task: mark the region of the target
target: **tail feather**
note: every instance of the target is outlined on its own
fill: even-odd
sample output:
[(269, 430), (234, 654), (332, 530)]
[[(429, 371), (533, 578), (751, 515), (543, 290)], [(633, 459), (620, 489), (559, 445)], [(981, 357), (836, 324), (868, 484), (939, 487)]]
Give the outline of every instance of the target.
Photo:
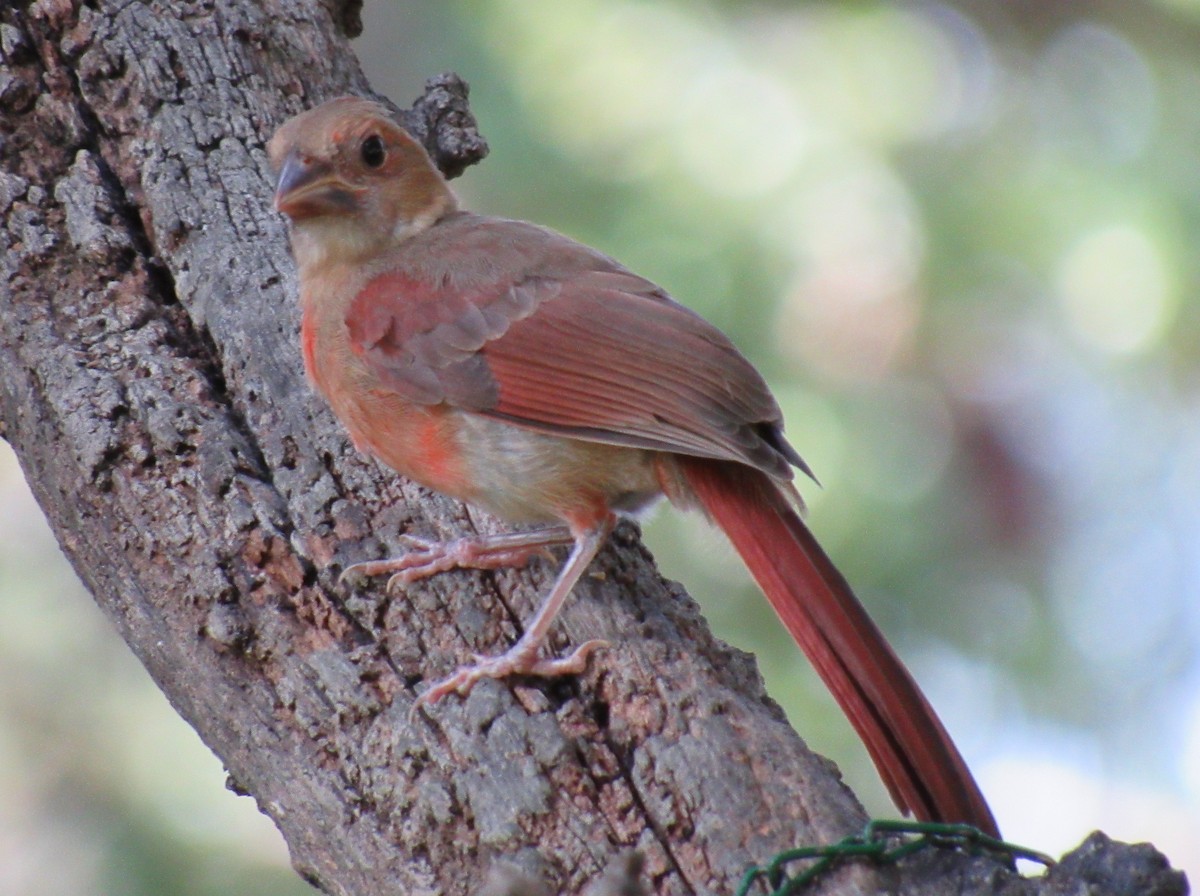
[(969, 823), (996, 837), (998, 830), (991, 811), (965, 763), (928, 701), (792, 506), (787, 496), (765, 473), (739, 464), (695, 458), (679, 458), (680, 468), (689, 487), (712, 520), (724, 530), (784, 624), (809, 659), (864, 742), (897, 807), (923, 821)]

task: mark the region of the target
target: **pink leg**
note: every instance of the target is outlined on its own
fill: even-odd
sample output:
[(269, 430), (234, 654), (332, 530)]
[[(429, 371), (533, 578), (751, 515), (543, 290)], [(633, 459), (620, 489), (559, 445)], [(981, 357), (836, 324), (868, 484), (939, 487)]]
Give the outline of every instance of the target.
[(572, 544), (576, 541), (566, 526), (552, 526), (519, 533), (463, 537), (446, 543), (406, 535), (401, 538), (412, 551), (395, 558), (357, 563), (345, 569), (340, 578), (341, 582), (353, 576), (374, 576), (393, 573), (386, 586), (389, 591), (399, 584), (408, 584), (435, 574), (457, 568), (491, 569), (523, 566), (534, 554), (545, 553), (552, 546)]
[(438, 682), (418, 697), (413, 707), (413, 713), (422, 706), (434, 703), (451, 693), (466, 695), (477, 682), (484, 678), (500, 678), (520, 674), (548, 677), (581, 673), (585, 669), (589, 653), (607, 645), (607, 641), (591, 640), (579, 646), (566, 658), (540, 659), (537, 654), (566, 598), (597, 553), (615, 524), (615, 518), (610, 515), (592, 527), (574, 535), (572, 552), (541, 607), (518, 642), (503, 654), (491, 657), (476, 656), (473, 664), (461, 667), (451, 676)]

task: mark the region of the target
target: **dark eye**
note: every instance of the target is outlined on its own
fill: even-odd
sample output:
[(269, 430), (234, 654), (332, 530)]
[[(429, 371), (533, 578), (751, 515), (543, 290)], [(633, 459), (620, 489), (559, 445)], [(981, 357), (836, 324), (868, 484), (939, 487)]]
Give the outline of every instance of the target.
[(360, 150), (362, 161), (368, 168), (378, 168), (385, 162), (386, 152), (381, 137), (373, 134), (365, 138), (362, 142)]

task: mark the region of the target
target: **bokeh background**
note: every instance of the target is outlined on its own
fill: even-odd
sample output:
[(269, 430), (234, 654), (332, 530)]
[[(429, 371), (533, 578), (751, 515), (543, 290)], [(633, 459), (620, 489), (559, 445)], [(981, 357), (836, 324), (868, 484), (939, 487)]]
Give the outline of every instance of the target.
[[(377, 90), (407, 105), (426, 76), (451, 68), (466, 76), (492, 156), (457, 185), (470, 208), (549, 224), (624, 260), (728, 331), (775, 385), (794, 441), (823, 482), (805, 487), (813, 527), (927, 689), (980, 779), (1009, 838), (1057, 854), (1098, 827), (1121, 839), (1152, 841), (1200, 881), (1200, 199), (1200, 1), (850, 3), (482, 0), (436, 4), (368, 2), (359, 50)], [(5, 447), (0, 472), (0, 888), (12, 894), (300, 894), (312, 891), (290, 872), (279, 836), (249, 800), (225, 792), (221, 767), (150, 683), (66, 567)], [(770, 688), (806, 739), (839, 762), (873, 814), (894, 814), (859, 744), (721, 540), (697, 521), (663, 511), (645, 527), (666, 573), (685, 582), (724, 638), (758, 654)]]

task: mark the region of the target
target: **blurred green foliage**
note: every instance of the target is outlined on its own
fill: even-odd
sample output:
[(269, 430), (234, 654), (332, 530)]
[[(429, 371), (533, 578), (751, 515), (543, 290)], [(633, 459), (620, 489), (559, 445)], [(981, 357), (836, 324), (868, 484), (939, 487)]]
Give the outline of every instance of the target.
[[(376, 89), (405, 105), (428, 75), (452, 68), (466, 77), (491, 156), (456, 185), (470, 208), (550, 225), (616, 256), (725, 329), (772, 381), (789, 422), (789, 434), (822, 481), (804, 486), (814, 528), (922, 681), (981, 778), (1009, 837), (1053, 852), (1098, 826), (1125, 838), (1155, 840), (1180, 865), (1200, 872), (1200, 616), (1200, 267), (1200, 2), (719, 3), (479, 0), (441, 4), (369, 3), (360, 51)], [(22, 844), (74, 843), (69, 887), (8, 869), (21, 894), (304, 892), (265, 844), (250, 805), (219, 793), (220, 773), (188, 732), (175, 733), (164, 702), (127, 665), (59, 573), (40, 573), (13, 546), (0, 542), (0, 673), (34, 685), (0, 694), (0, 776), (20, 795), (16, 808), (0, 809), (0, 868)], [(663, 511), (645, 527), (662, 567), (700, 599), (721, 635), (758, 655), (770, 689), (812, 745), (835, 757), (876, 814), (892, 812), (860, 747), (720, 538), (695, 519)], [(95, 663), (99, 693), (72, 694), (58, 662), (83, 650)], [(195, 753), (206, 770), (196, 779), (178, 753)], [(159, 732), (135, 745), (110, 732)]]

